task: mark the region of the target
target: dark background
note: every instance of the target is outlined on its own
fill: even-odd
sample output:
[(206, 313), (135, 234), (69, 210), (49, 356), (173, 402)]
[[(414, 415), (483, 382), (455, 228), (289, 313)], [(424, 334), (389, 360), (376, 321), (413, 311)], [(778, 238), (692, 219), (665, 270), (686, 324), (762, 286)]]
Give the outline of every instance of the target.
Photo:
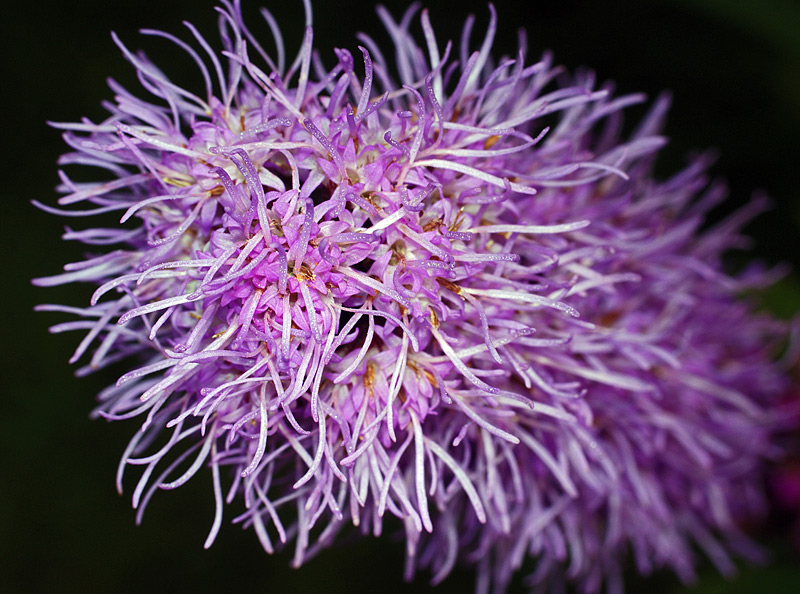
[[(180, 55), (167, 41), (138, 36), (139, 27), (160, 28), (190, 40), (180, 21), (190, 20), (215, 43), (216, 19), (212, 0), (165, 0), (58, 2), (17, 2), (3, 9), (0, 130), (2, 209), (2, 366), (0, 418), (0, 589), (4, 592), (120, 592), (243, 589), (253, 592), (422, 592), (428, 589), (425, 575), (409, 586), (402, 581), (402, 543), (371, 538), (327, 552), (298, 571), (288, 568), (292, 550), (270, 557), (263, 553), (254, 534), (229, 524), (234, 512), (227, 508), (221, 532), (211, 551), (201, 549), (214, 514), (209, 476), (199, 476), (177, 491), (156, 495), (141, 527), (135, 527), (128, 482), (125, 496), (117, 496), (113, 482), (117, 460), (137, 424), (88, 421), (96, 392), (116, 378), (108, 374), (75, 380), (66, 361), (79, 340), (78, 334), (48, 335), (46, 328), (66, 316), (31, 312), (35, 302), (84, 304), (90, 292), (89, 287), (32, 288), (29, 278), (56, 273), (65, 262), (81, 259), (81, 248), (58, 240), (66, 223), (83, 229), (90, 221), (64, 220), (35, 210), (29, 200), (55, 203), (56, 159), (65, 149), (59, 134), (44, 122), (103, 118), (100, 100), (112, 98), (104, 79), (110, 75), (139, 93), (133, 72), (109, 38), (113, 28), (132, 49), (143, 47), (170, 73), (169, 63), (157, 57)], [(589, 65), (601, 80), (615, 79), (619, 93), (644, 91), (653, 97), (666, 88), (673, 92), (674, 103), (665, 133), (672, 139), (658, 166), (663, 176), (683, 166), (687, 152), (713, 147), (721, 154), (711, 173), (729, 181), (731, 199), (714, 214), (721, 217), (762, 189), (773, 198), (773, 209), (747, 228), (756, 241), (751, 254), (772, 264), (787, 260), (800, 270), (798, 231), (800, 227), (800, 4), (786, 0), (683, 0), (619, 3), (604, 1), (522, 3), (497, 0), (500, 23), (495, 55), (515, 51), (517, 27), (528, 29), (529, 62), (548, 48), (570, 69)], [(800, 581), (799, 558), (789, 544), (789, 515), (776, 515), (760, 535), (773, 551), (773, 563), (765, 568), (744, 568), (738, 579), (730, 583), (705, 570), (696, 592), (790, 593)], [(315, 3), (315, 44), (329, 64), (333, 45), (356, 51), (355, 31), (367, 31), (387, 50), (389, 41), (370, 5), (363, 1)], [(431, 18), (441, 46), (449, 38), (457, 42), (462, 20), (471, 11), (478, 16), (472, 42), (478, 45), (488, 13), (484, 2), (430, 3)], [(270, 8), (280, 23), (291, 56), (302, 36), (302, 2), (284, 0)], [(764, 305), (785, 317), (798, 310), (800, 290), (796, 271), (768, 294)], [(628, 591), (680, 592), (683, 588), (666, 573), (647, 580), (633, 579)], [(432, 592), (472, 592), (471, 574), (457, 572)], [(270, 34), (257, 15), (257, 0), (244, 0), (249, 26), (267, 41)], [(200, 85), (191, 62), (176, 64), (178, 81)], [(393, 14), (399, 15), (407, 2), (386, 2)]]

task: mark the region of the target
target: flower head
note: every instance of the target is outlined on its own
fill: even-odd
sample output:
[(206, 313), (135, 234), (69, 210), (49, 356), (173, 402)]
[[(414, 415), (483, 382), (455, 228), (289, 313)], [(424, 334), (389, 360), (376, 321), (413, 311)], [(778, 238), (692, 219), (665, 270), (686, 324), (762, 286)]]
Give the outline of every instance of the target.
[(426, 567), (438, 583), (459, 560), (477, 566), (482, 582), (502, 590), (526, 557), (536, 558), (535, 583), (563, 575), (588, 592), (619, 583), (620, 564), (629, 548), (643, 573), (664, 565), (691, 579), (698, 544), (725, 573), (732, 569), (728, 553), (753, 551), (736, 520), (763, 505), (756, 478), (763, 459), (774, 452), (775, 404), (787, 381), (773, 358), (786, 328), (736, 298), (740, 292), (769, 282), (757, 269), (729, 277), (720, 266), (724, 251), (739, 244), (738, 228), (763, 206), (760, 200), (716, 227), (703, 228), (704, 215), (725, 193), (705, 180), (706, 157), (664, 182), (651, 177), (652, 162), (666, 140), (658, 134), (669, 100), (661, 96), (632, 135), (620, 136), (623, 108), (645, 100), (642, 95), (615, 97), (586, 73), (567, 80), (547, 55), (531, 65), (519, 54), (496, 62), (489, 56), (497, 25), (494, 7), (483, 40), (474, 52), (469, 19), (459, 47), (438, 41), (425, 10), (420, 15), (423, 49), (411, 35), (416, 5), (398, 23), (382, 7), (377, 10), (394, 42), (395, 68), (367, 35), (355, 51), (314, 52), (310, 14), (300, 50), (289, 67), (274, 18), (262, 12), (279, 48), (274, 59), (242, 20), (239, 3), (223, 1), (219, 25), (224, 51), (219, 55), (191, 24), (192, 45), (164, 32), (146, 31), (180, 45), (198, 65), (206, 86), (197, 93), (174, 85), (156, 65), (114, 38), (150, 96), (145, 101), (112, 81), (115, 98), (106, 121), (56, 125), (72, 149), (60, 163), (98, 168), (105, 181), (78, 184), (62, 172), (62, 208), (38, 206), (66, 217), (122, 211), (121, 227), (67, 231), (65, 238), (95, 246), (97, 253), (36, 284), (47, 286), (83, 280), (96, 286), (89, 307), (41, 306), (81, 317), (53, 329), (87, 331), (71, 361), (88, 358), (83, 374), (126, 359), (134, 368), (101, 393), (97, 414), (111, 420), (141, 417), (142, 425), (121, 457), (118, 488), (129, 465), (142, 470), (132, 496), (140, 515), (155, 490), (180, 487), (204, 467), (211, 468), (217, 511), (206, 545), (210, 547), (220, 527), (225, 503), (241, 497), (247, 511), (233, 520), (253, 528), (266, 552), (294, 540), (297, 565), (332, 542), (348, 525), (378, 536), (389, 517), (399, 518), (407, 536), (407, 573)]

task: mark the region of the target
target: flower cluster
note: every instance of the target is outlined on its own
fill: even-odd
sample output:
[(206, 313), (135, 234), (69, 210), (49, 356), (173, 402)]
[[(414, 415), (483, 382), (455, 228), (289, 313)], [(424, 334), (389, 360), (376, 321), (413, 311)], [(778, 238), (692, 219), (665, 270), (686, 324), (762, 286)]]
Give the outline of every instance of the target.
[(497, 21), (493, 7), (483, 40), (473, 52), (470, 17), (458, 47), (438, 41), (425, 10), (420, 14), (422, 48), (412, 38), (415, 5), (397, 22), (381, 7), (377, 11), (393, 40), (397, 66), (391, 66), (372, 39), (362, 34), (357, 51), (314, 52), (310, 11), (300, 51), (287, 69), (281, 35), (270, 12), (262, 11), (278, 50), (273, 59), (243, 22), (238, 0), (222, 0), (219, 25), (224, 51), (218, 54), (191, 24), (192, 44), (164, 32), (144, 31), (178, 44), (195, 61), (206, 85), (198, 95), (176, 85), (143, 54), (131, 52), (114, 37), (151, 99), (140, 99), (114, 81), (108, 119), (58, 125), (71, 149), (59, 163), (97, 168), (104, 181), (78, 184), (62, 171), (60, 207), (37, 206), (65, 217), (122, 212), (121, 227), (68, 230), (63, 238), (92, 246), (96, 253), (35, 284), (90, 283), (96, 287), (88, 307), (39, 306), (79, 316), (52, 329), (86, 331), (71, 361), (89, 358), (80, 375), (124, 359), (136, 364), (101, 394), (97, 414), (109, 420), (144, 419), (123, 455), (117, 479), (131, 466), (142, 469), (132, 497), (140, 515), (155, 491), (182, 486), (204, 466), (212, 471), (216, 513), (206, 547), (219, 531), (226, 502), (244, 505), (235, 521), (252, 528), (266, 551), (293, 541), (296, 565), (330, 544), (348, 525), (378, 536), (386, 526), (405, 529), (408, 574), (425, 567), (438, 583), (458, 561), (477, 566), (479, 587), (502, 591), (526, 558), (536, 559), (531, 584), (563, 576), (587, 592), (620, 585), (620, 566), (629, 550), (642, 573), (666, 566), (690, 580), (698, 546), (726, 573), (732, 568), (729, 553), (753, 552), (736, 519), (760, 510), (759, 467), (773, 452), (774, 405), (787, 380), (772, 358), (786, 331), (736, 296), (769, 280), (755, 269), (733, 277), (722, 272), (721, 256), (742, 241), (737, 229), (762, 206), (759, 201), (713, 228), (704, 228), (704, 214), (724, 196), (721, 186), (707, 183), (703, 156), (666, 182), (651, 177), (652, 162), (666, 140), (658, 134), (669, 100), (661, 96), (631, 135), (622, 136), (623, 109), (646, 100), (640, 95), (615, 96), (586, 73), (569, 78), (548, 56), (526, 64), (524, 46), (514, 58), (490, 57)]

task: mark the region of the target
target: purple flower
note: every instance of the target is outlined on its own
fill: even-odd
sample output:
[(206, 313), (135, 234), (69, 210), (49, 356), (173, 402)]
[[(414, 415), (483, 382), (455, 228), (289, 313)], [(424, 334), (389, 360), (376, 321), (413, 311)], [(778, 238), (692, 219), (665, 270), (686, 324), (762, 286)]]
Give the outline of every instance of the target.
[(96, 415), (112, 420), (141, 417), (142, 425), (123, 454), (116, 479), (119, 490), (129, 465), (140, 472), (132, 497), (139, 519), (155, 490), (180, 487), (205, 466), (211, 469), (216, 512), (206, 547), (217, 537), (226, 503), (242, 498), (246, 511), (233, 520), (253, 529), (267, 553), (293, 541), (297, 566), (352, 527), (376, 536), (400, 523), (406, 532), (408, 577), (422, 567), (439, 583), (458, 561), (477, 567), (478, 589), (502, 591), (527, 557), (535, 559), (532, 585), (567, 579), (586, 592), (621, 589), (621, 567), (629, 550), (642, 574), (665, 566), (690, 581), (699, 548), (726, 574), (734, 569), (729, 555), (759, 555), (738, 525), (762, 511), (761, 466), (772, 455), (788, 378), (774, 357), (788, 336), (787, 326), (755, 311), (739, 294), (768, 285), (774, 275), (754, 267), (732, 277), (721, 268), (725, 252), (742, 244), (739, 227), (764, 206), (761, 198), (715, 227), (704, 226), (704, 214), (724, 197), (724, 188), (705, 179), (706, 156), (664, 182), (650, 176), (669, 99), (660, 97), (630, 136), (620, 135), (624, 107), (645, 101), (642, 95), (615, 97), (586, 73), (568, 78), (547, 56), (527, 64), (524, 46), (514, 58), (489, 56), (497, 25), (494, 7), (482, 42), (471, 43), (472, 17), (457, 47), (437, 40), (426, 11), (420, 13), (422, 48), (411, 37), (416, 5), (398, 23), (381, 7), (377, 11), (394, 41), (395, 66), (365, 34), (357, 51), (314, 52), (310, 13), (302, 46), (288, 67), (280, 34), (271, 13), (262, 12), (278, 47), (273, 58), (243, 22), (238, 1), (223, 1), (219, 28), (224, 51), (218, 54), (191, 24), (192, 44), (163, 32), (145, 31), (175, 43), (197, 63), (206, 85), (197, 92), (180, 88), (143, 55), (114, 38), (150, 96), (141, 100), (115, 82), (108, 120), (57, 125), (72, 150), (59, 163), (97, 168), (102, 182), (75, 182), (62, 172), (60, 207), (36, 206), (66, 217), (122, 212), (120, 228), (68, 229), (64, 238), (95, 246), (96, 253), (35, 284), (47, 287), (81, 280), (96, 287), (89, 307), (39, 306), (80, 317), (51, 329), (86, 331), (71, 361), (88, 359), (79, 376), (125, 359), (133, 368), (100, 394)]

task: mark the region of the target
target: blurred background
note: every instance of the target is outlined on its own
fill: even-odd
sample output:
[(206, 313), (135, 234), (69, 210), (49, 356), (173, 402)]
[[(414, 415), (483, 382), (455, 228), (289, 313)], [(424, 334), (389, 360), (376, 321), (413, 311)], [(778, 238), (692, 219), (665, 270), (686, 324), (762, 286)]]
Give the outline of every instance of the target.
[[(169, 58), (180, 53), (166, 41), (138, 36), (138, 28), (158, 28), (190, 38), (180, 21), (189, 20), (215, 42), (215, 0), (84, 0), (79, 3), (39, 0), (5, 7), (0, 27), (2, 192), (3, 311), (0, 447), (4, 470), (0, 484), (0, 592), (154, 592), (245, 588), (259, 592), (429, 592), (425, 574), (409, 585), (402, 581), (403, 543), (369, 538), (331, 550), (299, 570), (290, 569), (291, 549), (271, 558), (263, 553), (254, 534), (228, 523), (234, 514), (228, 510), (215, 546), (206, 552), (201, 547), (214, 516), (209, 477), (201, 474), (179, 490), (156, 495), (140, 528), (135, 526), (129, 491), (120, 498), (113, 487), (118, 458), (138, 425), (88, 420), (96, 392), (117, 378), (109, 373), (76, 380), (66, 361), (79, 340), (78, 334), (49, 335), (46, 327), (66, 317), (32, 311), (34, 303), (59, 302), (78, 306), (88, 301), (89, 287), (33, 288), (29, 278), (57, 273), (64, 263), (81, 258), (81, 247), (60, 242), (65, 223), (83, 228), (81, 219), (64, 220), (35, 210), (29, 200), (55, 203), (56, 159), (65, 149), (59, 133), (44, 122), (104, 118), (100, 102), (113, 97), (104, 80), (110, 76), (139, 93), (135, 77), (108, 35), (114, 29), (131, 49), (142, 48), (182, 83), (201, 84), (188, 59), (171, 69)], [(710, 173), (729, 182), (731, 199), (714, 214), (720, 218), (762, 190), (772, 197), (774, 207), (747, 228), (755, 243), (745, 257), (792, 264), (794, 271), (765, 296), (765, 306), (784, 318), (798, 311), (800, 256), (800, 3), (790, 0), (711, 0), (518, 2), (497, 0), (500, 27), (494, 55), (514, 53), (519, 26), (528, 29), (529, 62), (547, 49), (567, 68), (592, 67), (600, 80), (615, 80), (618, 93), (672, 91), (674, 102), (665, 133), (671, 140), (657, 167), (662, 176), (679, 170), (690, 152), (714, 148), (720, 156)], [(704, 566), (695, 593), (794, 593), (800, 580), (796, 510), (777, 508), (769, 523), (755, 532), (771, 551), (772, 561), (764, 567), (746, 567), (729, 583)], [(351, 0), (315, 4), (315, 44), (329, 64), (334, 46), (356, 51), (355, 32), (367, 31), (386, 48), (388, 40), (370, 3)], [(428, 3), (439, 41), (458, 40), (461, 24), (470, 11), (478, 16), (472, 42), (476, 44), (489, 17), (485, 1), (463, 0), (457, 3)], [(280, 23), (289, 51), (296, 51), (303, 31), (302, 1), (284, 0), (267, 4)], [(631, 578), (629, 592), (676, 593), (686, 591), (671, 575), (660, 573), (647, 579)], [(472, 574), (457, 571), (433, 592), (472, 592)], [(268, 38), (268, 29), (258, 17), (259, 0), (244, 0), (250, 28)], [(396, 17), (406, 8), (406, 1), (384, 2)]]

